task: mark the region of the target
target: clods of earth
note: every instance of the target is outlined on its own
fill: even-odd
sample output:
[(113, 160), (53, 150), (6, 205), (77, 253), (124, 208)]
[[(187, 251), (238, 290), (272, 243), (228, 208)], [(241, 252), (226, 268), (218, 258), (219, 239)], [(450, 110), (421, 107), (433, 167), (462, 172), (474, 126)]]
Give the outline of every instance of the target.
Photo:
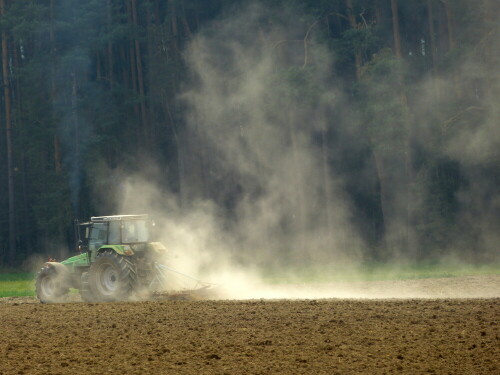
[(43, 305), (30, 298), (0, 299), (0, 374), (263, 374), (500, 374), (500, 298), (385, 299), (248, 300), (244, 301), (228, 300), (183, 301), (169, 300), (111, 303), (89, 303), (77, 302)]

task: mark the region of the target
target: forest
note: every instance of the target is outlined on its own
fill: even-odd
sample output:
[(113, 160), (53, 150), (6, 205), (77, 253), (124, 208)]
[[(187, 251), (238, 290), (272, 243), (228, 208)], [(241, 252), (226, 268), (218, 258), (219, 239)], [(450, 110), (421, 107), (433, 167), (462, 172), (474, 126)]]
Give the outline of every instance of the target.
[[(365, 261), (458, 259), (480, 263), (500, 260), (500, 88), (499, 1), (493, 0), (0, 0), (1, 61), (0, 142), (0, 267), (16, 267), (35, 254), (65, 256), (75, 244), (73, 220), (108, 214), (147, 213), (158, 216), (169, 234), (189, 233), (189, 243), (201, 252), (224, 246), (241, 262), (257, 257), (261, 263)], [(174, 239), (165, 234), (167, 246), (175, 246)]]

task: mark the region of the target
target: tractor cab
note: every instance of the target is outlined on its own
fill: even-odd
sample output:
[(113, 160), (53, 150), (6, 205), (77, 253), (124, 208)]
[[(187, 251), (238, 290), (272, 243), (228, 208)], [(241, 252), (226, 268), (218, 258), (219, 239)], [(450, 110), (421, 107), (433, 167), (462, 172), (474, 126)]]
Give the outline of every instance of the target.
[(78, 223), (78, 248), (80, 252), (88, 252), (93, 253), (105, 245), (125, 245), (140, 244), (150, 242), (150, 228), (155, 223), (148, 219), (148, 215), (115, 215), (111, 216), (92, 217), (90, 222)]

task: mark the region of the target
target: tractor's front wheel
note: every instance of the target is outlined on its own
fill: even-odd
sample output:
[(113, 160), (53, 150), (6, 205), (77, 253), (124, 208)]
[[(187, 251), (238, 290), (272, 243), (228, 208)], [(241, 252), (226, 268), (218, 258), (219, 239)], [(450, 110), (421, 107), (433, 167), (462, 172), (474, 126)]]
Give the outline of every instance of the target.
[(106, 250), (97, 256), (96, 260), (89, 269), (88, 278), (89, 287), (93, 297), (99, 301), (117, 301), (126, 299), (131, 295), (135, 288), (137, 279), (134, 264), (127, 258), (117, 254), (111, 250)]
[(69, 282), (67, 272), (58, 272), (56, 268), (49, 266), (45, 266), (39, 272), (36, 279), (36, 293), (39, 300), (43, 303), (50, 303), (61, 302), (69, 291)]

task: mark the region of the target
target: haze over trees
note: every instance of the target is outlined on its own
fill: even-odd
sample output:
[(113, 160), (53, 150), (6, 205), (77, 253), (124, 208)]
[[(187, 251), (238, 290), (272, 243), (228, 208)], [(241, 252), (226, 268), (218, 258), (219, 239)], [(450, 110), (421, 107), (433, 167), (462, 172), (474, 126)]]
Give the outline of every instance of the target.
[[(50, 0), (26, 1), (0, 0), (2, 83), (0, 113), (0, 265), (16, 266), (34, 253), (55, 254), (73, 242), (73, 219), (123, 212), (117, 198), (127, 176), (139, 176), (176, 198), (180, 209), (189, 211), (195, 202), (208, 201), (216, 207), (223, 227), (238, 234), (245, 252), (251, 247), (267, 247), (278, 231), (282, 246), (268, 246), (274, 253), (329, 251), (344, 247), (356, 252), (358, 259), (384, 261), (396, 256), (417, 261), (455, 255), (470, 261), (498, 260), (500, 236), (499, 24), (499, 3), (494, 0), (269, 0), (260, 2), (237, 0)], [(275, 216), (262, 215), (266, 207), (281, 213)], [(256, 230), (255, 221), (266, 224)]]

